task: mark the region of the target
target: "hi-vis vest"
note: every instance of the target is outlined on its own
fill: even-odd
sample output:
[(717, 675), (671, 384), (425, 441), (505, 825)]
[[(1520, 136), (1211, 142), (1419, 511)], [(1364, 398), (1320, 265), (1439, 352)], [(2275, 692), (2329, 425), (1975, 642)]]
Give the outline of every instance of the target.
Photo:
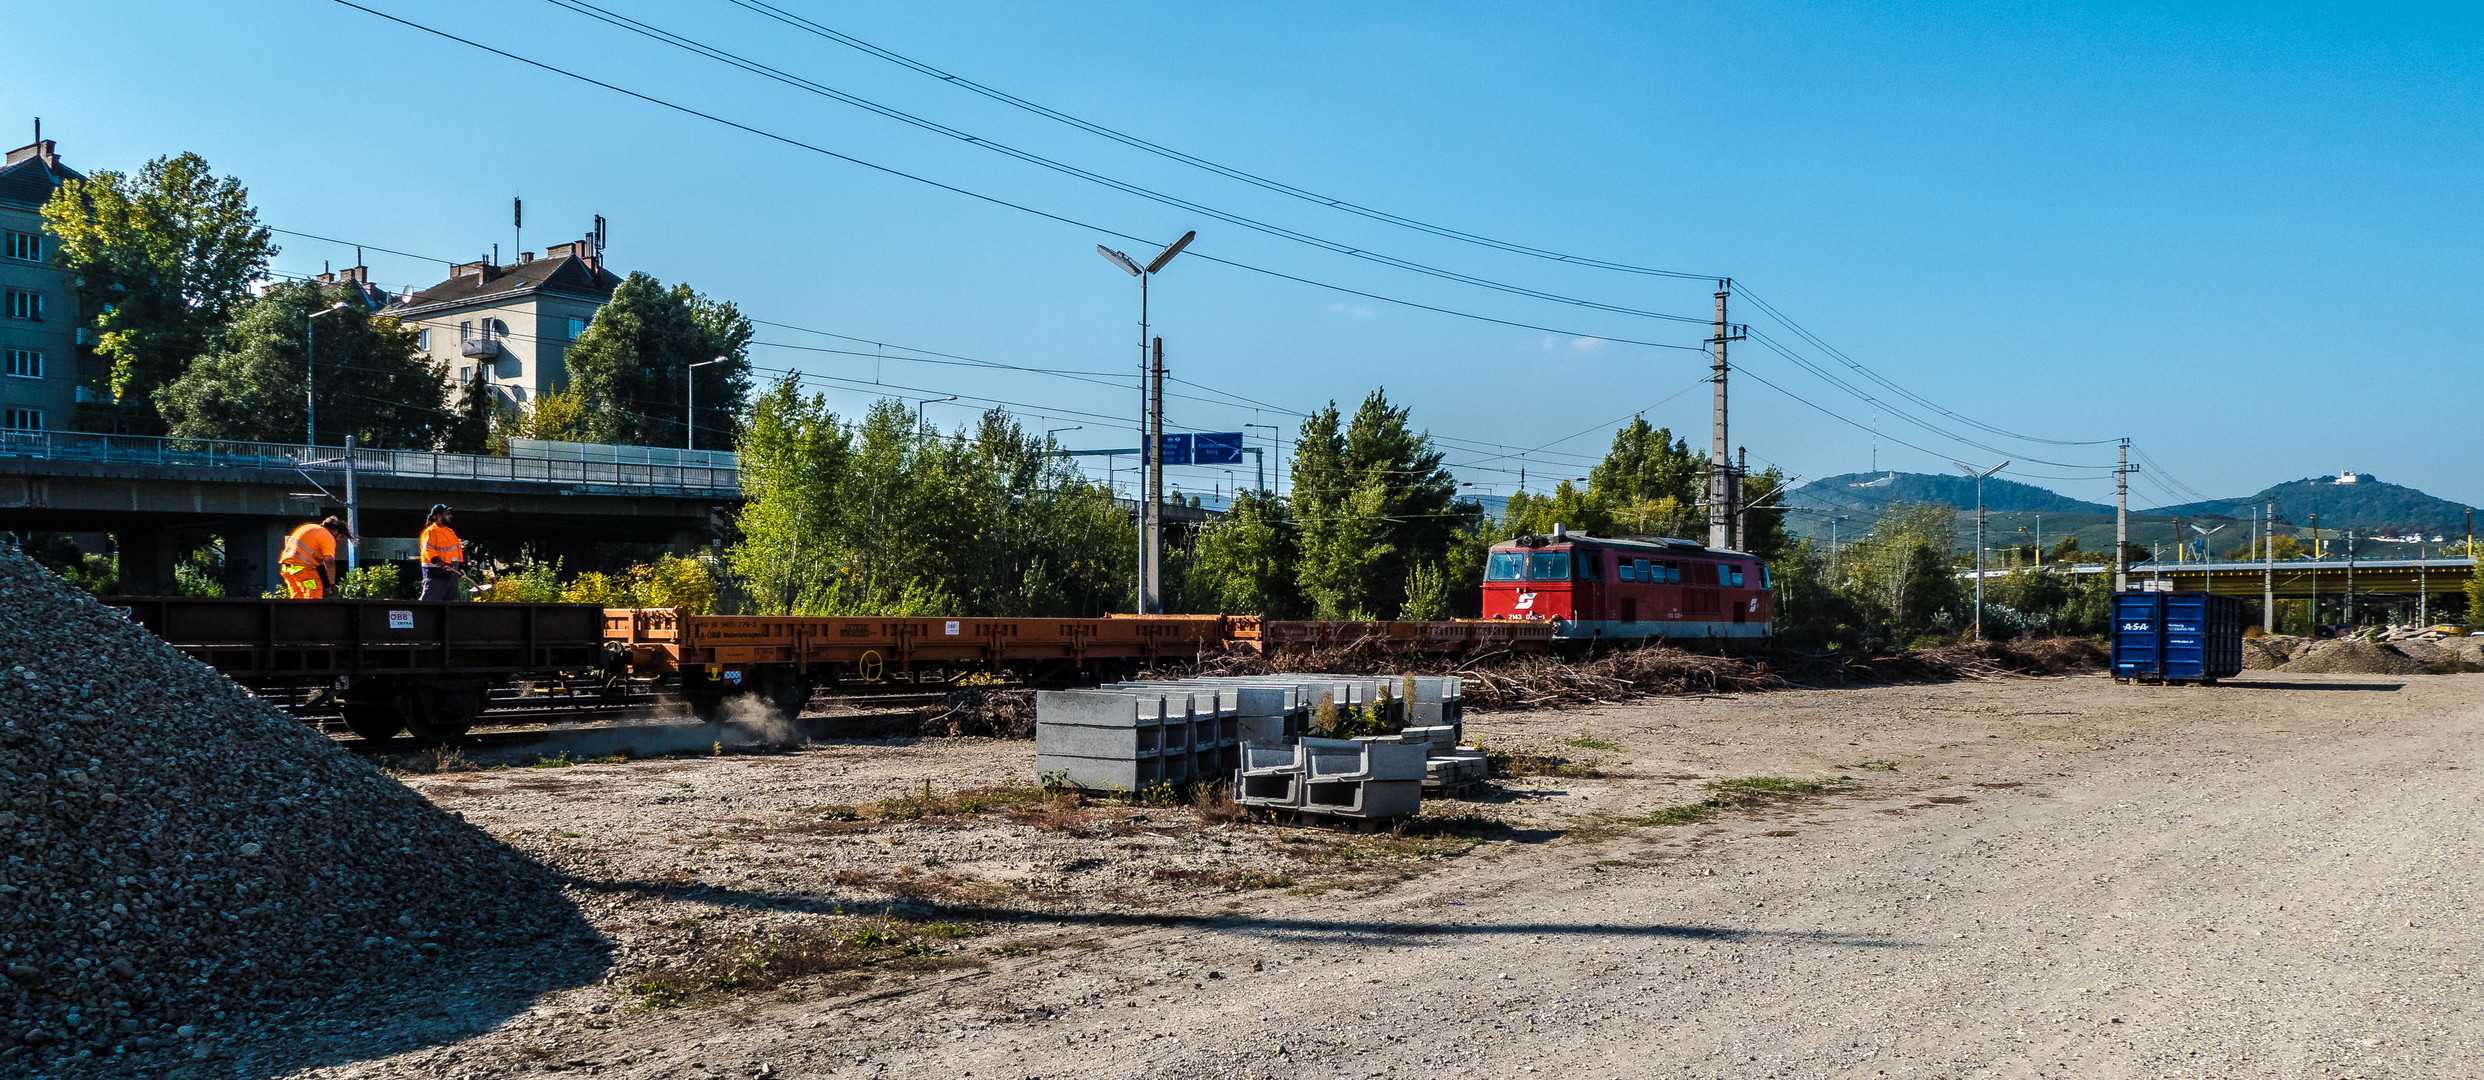
[(442, 525), (433, 524), (425, 526), (420, 535), (422, 565), (455, 565), (463, 562), (462, 544), (452, 529)]

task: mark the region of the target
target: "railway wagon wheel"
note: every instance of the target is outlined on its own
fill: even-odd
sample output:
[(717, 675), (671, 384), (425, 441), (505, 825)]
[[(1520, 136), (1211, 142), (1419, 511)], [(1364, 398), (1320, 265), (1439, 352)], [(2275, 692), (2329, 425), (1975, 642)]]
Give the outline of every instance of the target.
[(402, 699), (406, 728), (413, 737), (428, 742), (449, 742), (463, 736), (479, 718), (488, 692), (487, 687), (477, 683), (450, 683), (446, 684), (419, 684), (408, 688)]
[(343, 722), (347, 729), (363, 739), (377, 741), (393, 738), (404, 730), (407, 722), (399, 700), (389, 699), (378, 701), (356, 700), (340, 702)]
[(791, 671), (775, 671), (762, 676), (758, 689), (772, 709), (785, 718), (798, 717), (811, 698), (814, 687), (812, 682), (806, 675)]

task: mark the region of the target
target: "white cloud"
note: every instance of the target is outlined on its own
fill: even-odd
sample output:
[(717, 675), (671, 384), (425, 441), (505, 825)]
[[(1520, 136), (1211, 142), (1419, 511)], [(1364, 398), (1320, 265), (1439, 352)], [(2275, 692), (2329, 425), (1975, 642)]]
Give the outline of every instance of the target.
[(1373, 316), (1374, 310), (1370, 305), (1350, 306), (1342, 302), (1332, 303), (1330, 310), (1335, 313), (1348, 314), (1358, 318), (1369, 318)]
[(1569, 341), (1570, 350), (1577, 353), (1586, 353), (1598, 351), (1609, 343), (1606, 339), (1582, 336), (1574, 338)]

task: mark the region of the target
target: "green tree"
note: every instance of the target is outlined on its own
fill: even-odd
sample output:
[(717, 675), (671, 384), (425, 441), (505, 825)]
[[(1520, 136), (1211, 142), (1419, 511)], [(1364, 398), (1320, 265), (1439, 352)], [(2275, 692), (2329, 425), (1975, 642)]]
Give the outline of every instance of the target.
[(99, 370), (87, 376), (89, 388), (129, 409), (137, 426), (155, 426), (156, 390), (180, 375), (190, 360), (205, 351), (233, 312), (249, 299), (249, 285), (262, 277), (276, 250), (237, 179), (215, 177), (203, 157), (185, 153), (151, 160), (134, 176), (107, 170), (61, 185), (41, 210), (47, 227), (59, 237), (55, 258), (77, 275), (78, 289), (93, 331)]
[[(715, 301), (680, 283), (668, 288), (647, 274), (634, 272), (614, 288), (614, 294), (565, 354), (570, 392), (578, 396), (584, 409), (583, 436), (594, 442), (658, 446), (684, 446), (683, 416), (691, 379), (696, 381), (695, 445), (703, 449), (731, 449), (739, 438), (741, 413), (752, 386), (747, 350), (752, 334), (752, 323), (730, 302)], [(727, 361), (692, 370), (692, 366), (720, 357)]]
[(444, 418), (439, 448), (445, 452), (471, 454), (486, 454), (491, 452), (493, 422), (498, 413), (494, 395), (485, 381), (471, 378), (451, 394), (451, 416)]
[[(305, 423), (305, 319), (335, 302), (339, 292), (314, 283), (276, 285), (241, 308), (204, 354), (154, 394), (154, 403), (172, 435), (188, 438), (291, 442), (302, 437)], [(317, 396), (317, 444), (339, 446), (351, 434), (361, 446), (432, 449), (455, 416), (446, 411), (446, 371), (417, 352), (415, 334), (390, 317), (375, 315), (359, 304), (350, 302), (319, 321), (312, 384)]]
[(1580, 488), (1564, 479), (1550, 493), (1535, 495), (1521, 492), (1510, 497), (1499, 529), (1505, 537), (1549, 534), (1556, 523), (1568, 530), (1595, 535), (1614, 535), (1616, 523), (1607, 505), (1589, 490)]
[(754, 603), (764, 614), (964, 614), (1011, 616), (1094, 616), (1118, 609), (1129, 591), (1124, 578), (1136, 551), (1135, 528), (1106, 492), (998, 411), (986, 414), (971, 431), (947, 435), (922, 432), (902, 402), (880, 401), (850, 427), (832, 412), (821, 395), (804, 396), (789, 376), (756, 398), (741, 453), (745, 503), (737, 523), (742, 536), (729, 555)]
[(1222, 519), (1203, 525), (1194, 538), (1183, 577), (1182, 608), (1189, 611), (1263, 615), (1274, 618), (1298, 618), (1308, 610), (1296, 579), (1300, 558), (1299, 537), (1287, 501), (1262, 493), (1239, 494)]
[(1642, 418), (1636, 417), (1617, 431), (1605, 458), (1589, 472), (1590, 490), (1618, 501), (1672, 499), (1685, 503), (1697, 501), (1705, 486), (1709, 458), (1704, 452), (1694, 451), (1684, 439), (1675, 438), (1669, 429), (1652, 427)]
[[(520, 406), (492, 408), (484, 452), (496, 455), (508, 455), (512, 438), (570, 442), (587, 441), (587, 414), (583, 399), (575, 392), (545, 389)], [(490, 390), (479, 383), (471, 384), (489, 408), (492, 398)]]
[(1391, 617), (1403, 608), (1415, 566), (1440, 563), (1462, 532), (1475, 527), (1482, 517), (1474, 503), (1456, 500), (1456, 484), (1427, 435), (1411, 428), (1407, 409), (1390, 405), (1382, 389), (1365, 398), (1351, 422), (1343, 425), (1334, 402), (1307, 419), (1299, 429), (1294, 465), (1293, 511), (1299, 526), (1302, 557), (1296, 580), (1307, 603), (1320, 618)]

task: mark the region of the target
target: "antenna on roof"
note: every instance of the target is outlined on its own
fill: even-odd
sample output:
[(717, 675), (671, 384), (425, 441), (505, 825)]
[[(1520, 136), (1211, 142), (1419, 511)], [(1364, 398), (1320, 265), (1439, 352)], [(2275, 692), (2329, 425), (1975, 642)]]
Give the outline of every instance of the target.
[(41, 118), (38, 116), (34, 118), (34, 142), (39, 145), (42, 141), (41, 122)]
[(594, 216), (593, 239), (594, 252), (600, 260), (606, 248), (608, 237), (607, 222), (606, 218), (599, 214)]

